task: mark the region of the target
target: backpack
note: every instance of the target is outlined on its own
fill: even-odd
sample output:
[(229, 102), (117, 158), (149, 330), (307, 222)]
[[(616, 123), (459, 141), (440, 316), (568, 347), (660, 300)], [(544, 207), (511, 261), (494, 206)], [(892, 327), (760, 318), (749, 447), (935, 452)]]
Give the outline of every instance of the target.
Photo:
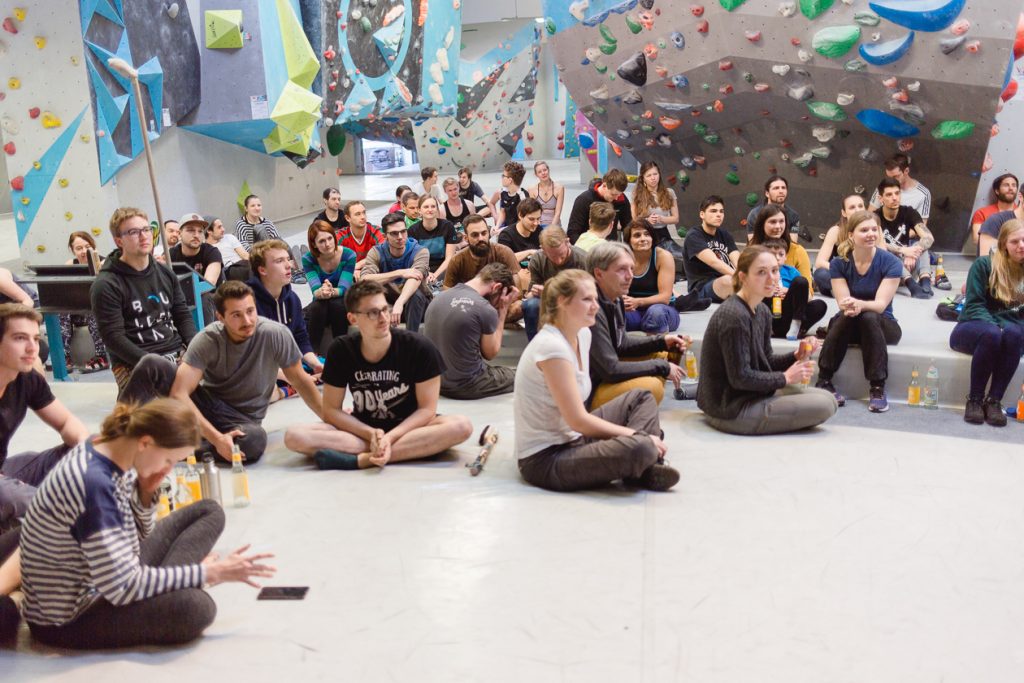
[(963, 309), (965, 297), (962, 295), (950, 296), (945, 298), (937, 305), (936, 312), (937, 317), (942, 320), (952, 322), (957, 322), (960, 313)]

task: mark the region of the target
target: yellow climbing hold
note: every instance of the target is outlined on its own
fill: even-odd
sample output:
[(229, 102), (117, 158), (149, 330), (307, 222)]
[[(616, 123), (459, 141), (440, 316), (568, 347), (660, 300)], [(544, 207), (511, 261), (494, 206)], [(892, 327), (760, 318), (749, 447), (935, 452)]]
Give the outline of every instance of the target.
[(21, 199), (21, 203), (24, 205), (28, 205), (31, 201), (29, 197), (27, 196), (22, 196)]
[(43, 253), (47, 250), (46, 249), (45, 245), (39, 244), (41, 245), (37, 245), (36, 249), (38, 253)]
[(70, 221), (73, 219), (73, 213), (69, 211), (70, 212), (65, 212), (64, 216), (65, 220)]
[(33, 167), (36, 171), (41, 169), (41, 163), (37, 160), (38, 161), (33, 161)]
[(34, 42), (37, 49), (41, 50), (45, 48), (47, 41), (45, 37), (39, 36), (34, 37)]
[(71, 55), (70, 60), (72, 65), (77, 66), (79, 63), (79, 58), (75, 55)]
[(80, 140), (84, 143), (89, 143), (91, 140), (91, 136), (87, 134), (84, 134), (80, 136)]
[(102, 233), (102, 229), (99, 227), (94, 227), (90, 229), (92, 230), (91, 231), (94, 236), (100, 236)]
[(8, 87), (13, 90), (15, 89), (19, 89), (21, 84), (20, 79), (16, 77), (10, 77), (8, 81)]
[(26, 10), (23, 8), (15, 8), (14, 11), (15, 18), (19, 21), (24, 21), (26, 16)]
[(44, 111), (41, 117), (41, 121), (44, 128), (49, 129), (60, 127), (62, 123), (59, 117), (48, 111)]
[(69, 182), (67, 178), (60, 178), (58, 182), (58, 183), (61, 188), (65, 188), (68, 186)]

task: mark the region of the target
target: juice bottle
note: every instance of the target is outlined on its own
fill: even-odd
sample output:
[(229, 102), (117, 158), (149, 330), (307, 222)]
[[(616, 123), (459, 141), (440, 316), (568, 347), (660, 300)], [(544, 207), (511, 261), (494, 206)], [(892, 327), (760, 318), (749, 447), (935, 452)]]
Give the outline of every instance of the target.
[(911, 407), (919, 407), (921, 399), (921, 388), (919, 378), (919, 371), (917, 366), (914, 366), (912, 370), (911, 380), (908, 389), (908, 395), (907, 404)]
[(251, 502), (248, 478), (247, 474), (242, 463), (242, 454), (237, 444), (234, 444), (232, 452), (232, 478), (234, 501), (234, 507), (247, 507)]

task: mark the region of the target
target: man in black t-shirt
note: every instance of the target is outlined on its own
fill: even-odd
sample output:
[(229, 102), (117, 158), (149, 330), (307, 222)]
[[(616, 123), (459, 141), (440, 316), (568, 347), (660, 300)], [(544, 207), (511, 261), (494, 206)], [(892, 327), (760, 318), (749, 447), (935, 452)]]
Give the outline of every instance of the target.
[(180, 226), (180, 241), (170, 250), (172, 262), (185, 262), (213, 287), (217, 287), (223, 280), (223, 258), (219, 251), (216, 247), (205, 242), (205, 232), (208, 226), (207, 222), (201, 215), (194, 213), (184, 214), (179, 222)]
[[(392, 327), (390, 311), (383, 286), (378, 282), (363, 280), (352, 286), (345, 295), (350, 325), (357, 327), (360, 333), (338, 337), (329, 348), (323, 373), (323, 422), (291, 427), (286, 431), (285, 442), (289, 449), (312, 456), (320, 469), (360, 469), (437, 454), (468, 439), (472, 433), (472, 425), (467, 417), (459, 415), (438, 415), (436, 411), (444, 362), (437, 350), (423, 335)], [(350, 415), (342, 406), (347, 390), (352, 393), (353, 409)]]
[(907, 287), (913, 298), (925, 299), (933, 297), (931, 283), (931, 264), (928, 249), (933, 243), (934, 239), (920, 214), (914, 209), (901, 203), (901, 187), (899, 181), (893, 178), (884, 178), (878, 186), (878, 192), (882, 205), (876, 212), (886, 249), (901, 258), (904, 268), (901, 284)]
[(715, 195), (710, 195), (701, 202), (699, 214), (702, 222), (701, 229), (688, 231), (684, 243), (684, 266), (688, 283), (688, 292), (700, 292), (701, 297), (710, 299), (715, 303), (721, 303), (733, 293), (732, 276), (738, 261), (739, 252), (735, 242), (730, 233), (721, 227), (724, 222), (724, 199)]
[(323, 191), (324, 210), (319, 213), (315, 220), (322, 220), (329, 223), (334, 229), (337, 235), (342, 229), (349, 227), (349, 223), (344, 213), (341, 209), (341, 196), (338, 188), (328, 188)]
[(529, 273), (527, 266), (530, 257), (540, 250), (540, 233), (539, 229), (542, 207), (537, 199), (531, 197), (521, 201), (517, 207), (518, 222), (503, 229), (498, 236), (497, 243), (509, 247), (514, 253), (520, 264), (520, 268), (517, 274), (517, 286), (522, 292), (527, 290), (529, 283)]
[[(44, 377), (33, 369), (38, 358), (41, 316), (37, 311), (21, 304), (0, 304), (0, 532), (7, 531), (16, 520), (24, 515), (36, 488), (62, 456), (88, 436), (88, 430), (52, 393)], [(30, 409), (61, 436), (62, 445), (40, 452), (26, 452), (8, 458), (9, 442)]]

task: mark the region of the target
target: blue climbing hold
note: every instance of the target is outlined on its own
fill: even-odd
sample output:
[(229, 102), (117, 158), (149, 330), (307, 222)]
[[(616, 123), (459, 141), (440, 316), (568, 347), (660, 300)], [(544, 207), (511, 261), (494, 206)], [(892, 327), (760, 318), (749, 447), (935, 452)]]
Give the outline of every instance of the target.
[(875, 0), (869, 3), (870, 8), (881, 17), (908, 29), (929, 32), (936, 32), (949, 27), (959, 15), (966, 4), (966, 0)]
[(592, 149), (595, 145), (595, 141), (593, 136), (588, 132), (580, 132), (578, 136), (579, 146), (584, 149)]
[(680, 89), (689, 87), (689, 83), (688, 78), (684, 75), (680, 74), (673, 77), (672, 81), (675, 88)]
[(919, 128), (906, 122), (899, 118), (881, 110), (873, 109), (866, 109), (856, 113), (856, 118), (867, 128), (873, 132), (895, 138), (901, 138), (917, 136), (920, 132)]
[(902, 58), (909, 51), (914, 39), (915, 32), (911, 31), (904, 37), (877, 44), (869, 45), (862, 44), (859, 48), (859, 52), (862, 58), (869, 63), (878, 66), (892, 63)]
[(437, 150), (439, 155), (443, 155), (446, 154), (447, 150), (446, 148), (442, 147), (441, 147)]
[(685, 39), (682, 33), (676, 31), (671, 34), (670, 38), (675, 47), (681, 49), (685, 48)]

